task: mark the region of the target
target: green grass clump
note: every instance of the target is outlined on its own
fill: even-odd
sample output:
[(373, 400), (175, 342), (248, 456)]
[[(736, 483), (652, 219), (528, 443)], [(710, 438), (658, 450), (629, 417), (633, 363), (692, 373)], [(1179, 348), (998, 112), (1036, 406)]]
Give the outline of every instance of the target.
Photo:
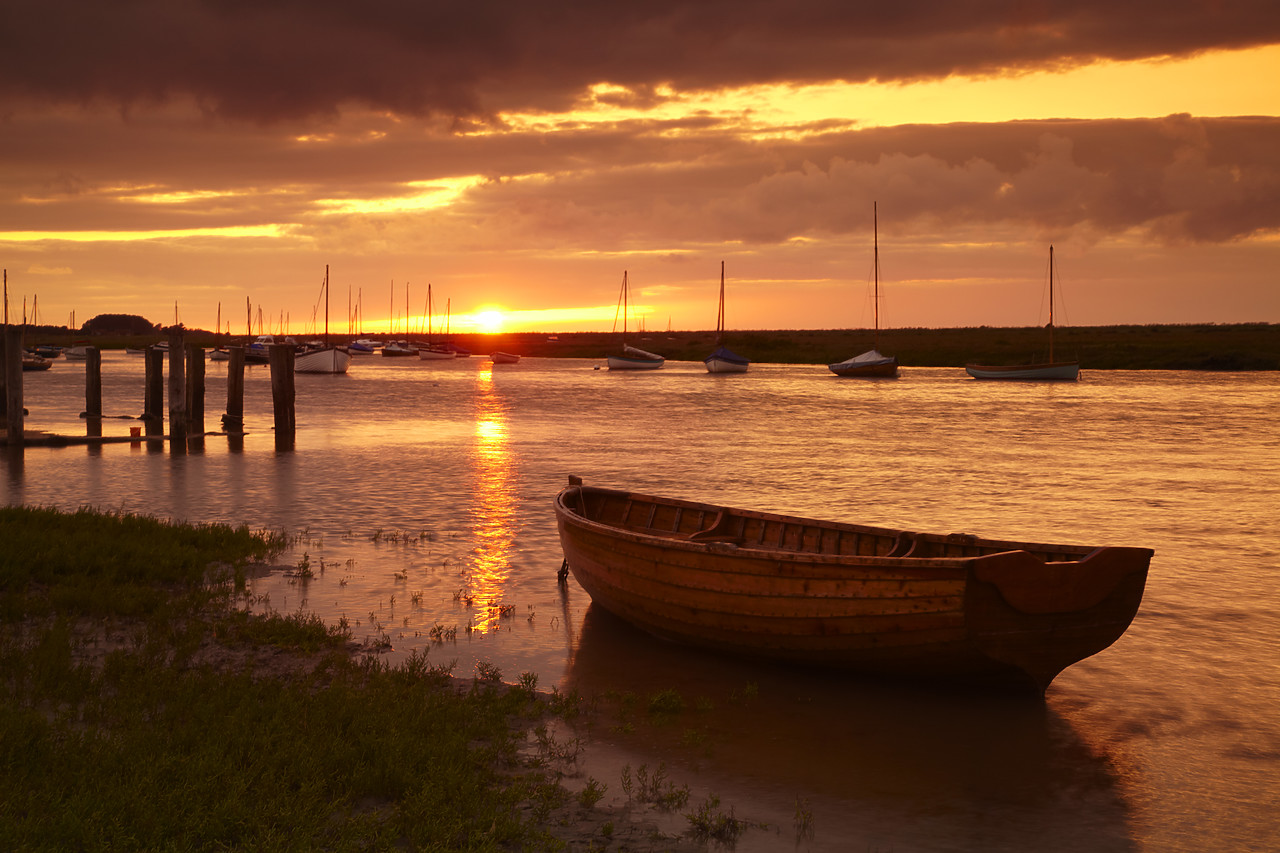
[[(205, 580), (212, 564), (240, 566), (247, 561), (265, 559), (280, 552), (285, 544), (282, 536), (252, 532), (245, 526), (173, 524), (150, 517), (82, 508), (70, 514), (50, 508), (0, 507), (0, 577), (1, 612), (8, 617), (41, 609), (95, 616), (139, 616), (151, 614), (171, 601), (170, 588), (176, 585), (195, 591)], [(231, 578), (240, 587), (245, 579), (231, 570)]]
[(539, 705), (533, 691), (480, 681), (464, 692), (421, 654), (396, 667), (346, 653), (347, 634), (305, 613), (254, 615), (238, 610), (227, 588), (238, 582), (233, 572), (210, 582), (208, 566), (265, 557), (278, 547), (276, 538), (233, 528), (168, 524), (126, 515), (8, 508), (0, 512), (0, 536), (13, 545), (0, 561), (0, 849), (43, 850), (551, 849), (556, 844), (520, 804), (557, 802), (548, 774), (520, 771), (519, 747)]

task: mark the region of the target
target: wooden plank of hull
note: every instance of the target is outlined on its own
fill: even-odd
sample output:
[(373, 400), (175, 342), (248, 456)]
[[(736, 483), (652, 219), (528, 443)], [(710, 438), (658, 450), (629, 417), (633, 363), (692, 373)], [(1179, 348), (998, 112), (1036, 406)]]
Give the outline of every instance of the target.
[[(880, 672), (999, 682), (1042, 692), (1061, 669), (1110, 645), (1126, 630), (1140, 603), (1151, 552), (1147, 549), (1027, 545), (1037, 556), (1007, 542), (964, 536), (925, 536), (862, 526), (791, 518), (598, 489), (569, 488), (557, 498), (557, 519), (568, 568), (596, 603), (649, 632), (672, 640), (755, 656)], [(938, 556), (891, 556), (906, 543), (913, 550), (938, 552)], [(697, 539), (704, 533), (723, 534), (708, 542)]]

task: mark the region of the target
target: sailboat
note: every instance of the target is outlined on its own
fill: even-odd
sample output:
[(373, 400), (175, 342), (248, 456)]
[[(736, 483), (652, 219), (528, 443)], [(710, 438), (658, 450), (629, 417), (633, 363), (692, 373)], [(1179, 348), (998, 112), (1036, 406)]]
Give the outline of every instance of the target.
[(657, 369), (662, 367), (665, 361), (664, 357), (626, 344), (627, 326), (627, 317), (629, 306), (629, 289), (627, 274), (625, 270), (620, 297), (620, 305), (623, 316), (623, 345), (621, 354), (607, 356), (608, 370), (638, 370)]
[(433, 332), (432, 327), (433, 303), (431, 286), (429, 283), (428, 287), (427, 310), (427, 343), (418, 347), (418, 355), (421, 360), (442, 360), (455, 358), (455, 353), (446, 345), (432, 341)]
[(743, 373), (747, 371), (750, 361), (722, 345), (725, 319), (724, 282), (724, 262), (722, 261), (716, 336), (717, 349), (704, 359), (707, 371), (711, 373)]
[(896, 356), (886, 356), (878, 351), (879, 310), (878, 214), (876, 206), (873, 202), (874, 289), (875, 317), (875, 333), (874, 344), (872, 349), (839, 363), (829, 364), (829, 369), (840, 377), (887, 378), (897, 377), (898, 361)]
[(977, 379), (1008, 380), (1054, 380), (1077, 381), (1079, 373), (1079, 361), (1055, 361), (1053, 336), (1054, 324), (1054, 266), (1053, 247), (1049, 246), (1049, 253), (1049, 339), (1048, 362), (1003, 366), (966, 364), (966, 373)]
[(310, 349), (296, 356), (294, 368), (297, 373), (345, 374), (348, 370), (351, 357), (345, 349), (331, 345), (329, 337), (329, 268), (327, 264), (324, 282), (325, 302), (325, 332), (322, 346)]

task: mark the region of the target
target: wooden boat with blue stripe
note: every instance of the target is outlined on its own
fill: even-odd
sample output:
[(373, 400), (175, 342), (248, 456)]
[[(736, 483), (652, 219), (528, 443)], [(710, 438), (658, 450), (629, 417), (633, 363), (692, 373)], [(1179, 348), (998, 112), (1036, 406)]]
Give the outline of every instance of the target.
[(1042, 693), (1063, 669), (1112, 645), (1127, 629), (1140, 606), (1152, 551), (1145, 548), (1037, 544), (987, 539), (968, 534), (937, 535), (787, 516), (588, 486), (573, 476), (554, 502), (566, 567), (596, 604), (658, 637), (735, 654), (891, 676), (966, 682)]

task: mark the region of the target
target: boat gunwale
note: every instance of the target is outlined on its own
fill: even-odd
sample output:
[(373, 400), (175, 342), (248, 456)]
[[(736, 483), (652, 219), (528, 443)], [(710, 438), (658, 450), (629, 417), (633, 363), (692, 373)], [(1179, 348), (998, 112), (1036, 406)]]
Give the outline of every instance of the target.
[[(1038, 552), (1076, 555), (1074, 560), (1043, 562), (1047, 565), (1077, 563), (1108, 546), (1087, 546), (994, 539), (970, 534), (935, 534), (751, 510), (595, 486), (569, 485), (560, 490), (555, 499), (556, 512), (575, 524), (596, 529), (609, 536), (698, 554), (714, 550), (746, 560), (809, 562), (833, 566), (893, 566), (903, 568), (941, 568), (964, 569), (974, 561), (1000, 553), (1024, 551), (1034, 555)], [(684, 534), (636, 529), (594, 519), (573, 508), (566, 501), (567, 495), (592, 492), (640, 502), (686, 509), (711, 510), (766, 522), (777, 522), (889, 538), (906, 534), (931, 543), (954, 544), (991, 549), (987, 553), (964, 556), (910, 556), (831, 554), (772, 546), (691, 538)]]

